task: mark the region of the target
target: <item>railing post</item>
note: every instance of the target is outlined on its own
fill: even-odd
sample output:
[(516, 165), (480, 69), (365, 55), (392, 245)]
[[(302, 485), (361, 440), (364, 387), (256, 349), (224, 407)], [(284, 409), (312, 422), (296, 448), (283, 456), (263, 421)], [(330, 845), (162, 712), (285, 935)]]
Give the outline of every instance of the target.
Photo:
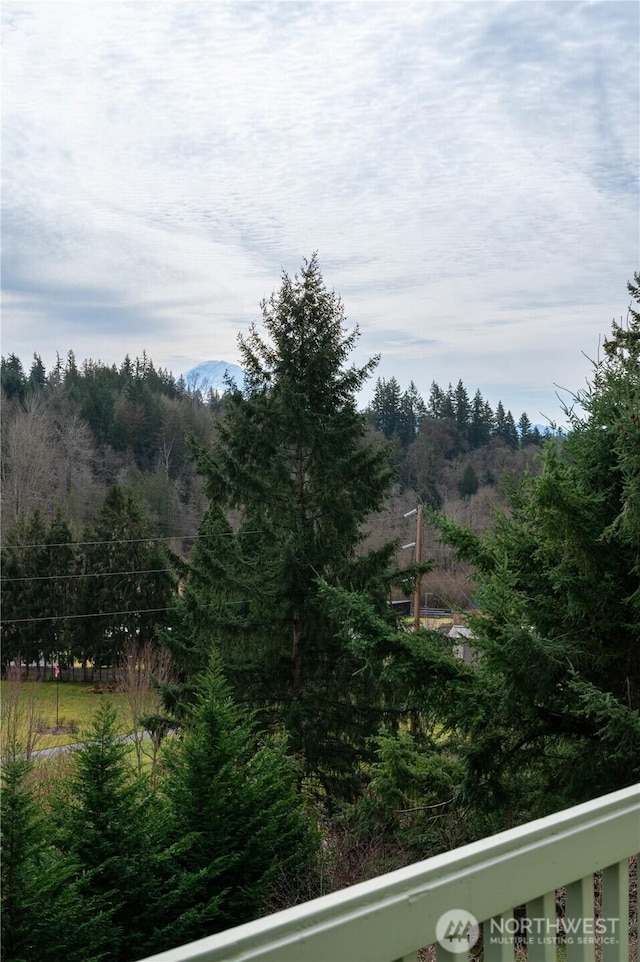
[(483, 922), (483, 962), (513, 962), (514, 954), (514, 943), (513, 926), (514, 918), (512, 909)]
[(595, 958), (594, 899), (593, 876), (589, 875), (566, 886), (565, 934), (566, 944), (566, 962), (594, 962)]
[(621, 959), (629, 959), (629, 874), (628, 861), (624, 860), (603, 870), (602, 875), (602, 906), (601, 910), (602, 932), (602, 962), (617, 962)]
[(527, 935), (527, 962), (556, 962), (556, 901), (555, 890), (527, 903), (527, 917), (532, 923), (532, 930)]

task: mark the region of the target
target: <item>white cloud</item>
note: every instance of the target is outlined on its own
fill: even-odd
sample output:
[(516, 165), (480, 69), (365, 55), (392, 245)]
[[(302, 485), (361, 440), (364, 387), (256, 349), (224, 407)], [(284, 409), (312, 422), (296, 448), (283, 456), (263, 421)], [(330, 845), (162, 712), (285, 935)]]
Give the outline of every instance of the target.
[[(158, 364), (189, 366), (211, 356), (236, 361), (235, 335), (259, 315), (258, 302), (278, 284), (281, 267), (294, 271), (317, 248), (329, 284), (343, 294), (348, 317), (361, 324), (363, 349), (380, 350), (425, 392), (431, 380), (457, 380), (551, 391), (556, 369), (582, 381), (582, 349), (590, 351), (626, 299), (624, 286), (637, 264), (638, 8), (625, 3), (150, 3), (8, 3), (4, 4), (4, 120), (5, 351), (90, 354), (111, 361), (146, 348)], [(395, 331), (392, 345), (382, 331)]]

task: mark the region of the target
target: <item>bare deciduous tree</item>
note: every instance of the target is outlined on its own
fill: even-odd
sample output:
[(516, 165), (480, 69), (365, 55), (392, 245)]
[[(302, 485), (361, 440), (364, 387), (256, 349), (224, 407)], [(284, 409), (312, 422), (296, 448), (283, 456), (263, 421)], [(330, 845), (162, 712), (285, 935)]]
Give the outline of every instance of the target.
[(22, 512), (28, 513), (39, 507), (43, 513), (48, 513), (52, 505), (53, 490), (51, 482), (54, 464), (54, 453), (52, 427), (45, 405), (36, 397), (28, 397), (22, 406), (15, 408), (7, 422), (4, 433), (3, 456), (3, 487), (13, 520), (17, 520)]
[(116, 678), (119, 689), (126, 694), (132, 726), (132, 733), (138, 771), (142, 771), (145, 757), (150, 758), (152, 775), (156, 772), (160, 746), (167, 727), (161, 724), (148, 724), (149, 719), (161, 720), (162, 704), (157, 685), (169, 682), (175, 677), (170, 655), (166, 649), (160, 649), (149, 640), (141, 644), (133, 644), (124, 655), (116, 671)]
[(37, 745), (43, 725), (42, 717), (39, 706), (39, 681), (24, 682), (22, 675), (22, 660), (18, 657), (15, 662), (7, 667), (6, 682), (3, 691), (1, 707), (1, 721), (0, 752), (4, 759), (16, 757), (20, 755), (30, 758)]
[(56, 459), (59, 490), (58, 503), (64, 503), (66, 516), (69, 521), (83, 522), (87, 520), (92, 503), (96, 500), (94, 493), (94, 484), (91, 467), (96, 458), (91, 430), (77, 412), (68, 412), (66, 417), (57, 420), (55, 429), (57, 445)]

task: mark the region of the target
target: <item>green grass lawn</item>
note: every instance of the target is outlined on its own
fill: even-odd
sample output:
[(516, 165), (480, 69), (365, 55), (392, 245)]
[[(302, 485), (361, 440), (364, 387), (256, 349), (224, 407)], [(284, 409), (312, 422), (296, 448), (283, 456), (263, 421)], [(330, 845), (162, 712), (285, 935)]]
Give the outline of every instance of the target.
[[(74, 743), (80, 739), (82, 731), (90, 726), (96, 710), (106, 699), (117, 709), (123, 733), (132, 729), (126, 693), (114, 692), (96, 693), (90, 683), (74, 681), (49, 681), (35, 682), (23, 681), (18, 684), (19, 703), (23, 709), (23, 715), (31, 698), (35, 699), (36, 728), (38, 733), (34, 749), (38, 749)], [(3, 724), (13, 696), (12, 687), (17, 683), (2, 681), (0, 685), (0, 702), (2, 706)], [(20, 726), (26, 726), (26, 719), (22, 718), (18, 724), (19, 739), (25, 741)]]

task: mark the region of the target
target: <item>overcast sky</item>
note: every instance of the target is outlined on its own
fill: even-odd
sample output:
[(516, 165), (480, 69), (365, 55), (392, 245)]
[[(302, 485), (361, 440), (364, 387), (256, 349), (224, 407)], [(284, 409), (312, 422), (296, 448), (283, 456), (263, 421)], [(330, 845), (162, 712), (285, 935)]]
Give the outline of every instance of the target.
[(142, 352), (177, 375), (206, 359), (238, 362), (237, 335), (260, 317), (259, 302), (316, 250), (326, 283), (343, 297), (348, 322), (361, 328), (357, 362), (380, 352), (379, 375), (397, 377), (404, 389), (412, 378), (426, 398), (433, 379), (443, 386), (462, 377), (467, 388), (540, 422), (561, 412), (554, 383), (573, 390), (583, 385), (601, 336), (627, 311), (626, 284), (639, 264), (639, 9), (637, 2), (318, 2), (51, 2), (5, 3), (3, 12), (3, 354), (17, 353), (28, 369), (35, 350), (51, 368), (56, 352), (113, 363)]

